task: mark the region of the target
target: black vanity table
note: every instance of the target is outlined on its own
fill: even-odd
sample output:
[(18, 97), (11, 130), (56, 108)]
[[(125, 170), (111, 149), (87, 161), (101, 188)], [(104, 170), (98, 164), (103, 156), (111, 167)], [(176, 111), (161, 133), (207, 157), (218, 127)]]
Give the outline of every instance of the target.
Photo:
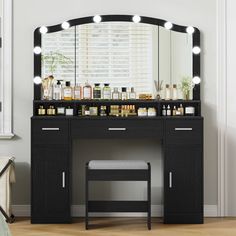
[[(105, 100), (53, 101), (41, 100), (41, 85), (34, 84), (33, 116), (31, 120), (31, 179), (31, 223), (71, 223), (71, 214), (72, 170), (71, 166), (72, 158), (72, 140), (77, 139), (155, 139), (162, 140), (162, 145), (164, 164), (164, 223), (203, 223), (203, 118), (201, 114), (200, 85), (196, 85), (193, 90), (193, 100), (134, 100), (130, 101), (112, 100)], [(37, 116), (37, 110), (41, 104), (47, 107), (52, 104), (56, 107), (63, 105), (74, 108), (74, 114), (78, 114), (78, 106), (82, 104), (91, 105), (118, 105), (133, 104), (139, 107), (155, 107), (158, 112), (156, 117), (99, 117), (84, 117), (76, 115), (72, 116)], [(183, 104), (184, 107), (192, 105), (195, 109), (195, 116), (161, 116), (161, 107), (168, 104), (171, 106)], [(200, 76), (200, 55), (193, 55), (193, 76)], [(132, 16), (102, 16), (103, 21), (131, 21)], [(35, 55), (34, 62), (34, 76), (41, 76), (41, 62), (40, 55)], [(142, 16), (142, 22), (152, 24), (163, 25), (166, 21)], [(71, 25), (85, 24), (91, 22), (92, 16), (69, 21)], [(41, 36), (38, 28), (35, 32), (35, 46), (41, 45)], [(197, 28), (193, 38), (193, 45), (200, 45), (200, 36)], [(60, 25), (48, 27), (49, 32), (59, 31)], [(174, 30), (185, 31), (185, 26), (174, 25)]]

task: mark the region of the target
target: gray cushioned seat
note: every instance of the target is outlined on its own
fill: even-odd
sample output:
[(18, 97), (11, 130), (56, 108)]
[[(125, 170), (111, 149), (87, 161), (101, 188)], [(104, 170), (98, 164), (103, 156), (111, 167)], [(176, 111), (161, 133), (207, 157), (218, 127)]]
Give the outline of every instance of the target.
[(147, 162), (138, 160), (93, 160), (89, 162), (88, 167), (90, 169), (148, 169), (148, 165)]

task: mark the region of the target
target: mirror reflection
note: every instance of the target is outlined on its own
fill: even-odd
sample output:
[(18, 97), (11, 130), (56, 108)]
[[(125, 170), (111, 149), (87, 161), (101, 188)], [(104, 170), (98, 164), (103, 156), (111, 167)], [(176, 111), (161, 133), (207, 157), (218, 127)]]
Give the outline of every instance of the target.
[(42, 76), (43, 78), (53, 75), (55, 81), (60, 79), (64, 85), (66, 81), (70, 81), (73, 87), (79, 84), (83, 86), (87, 83), (93, 87), (96, 84), (104, 85), (108, 83), (111, 89), (118, 88), (121, 93), (121, 87), (134, 88), (137, 95), (142, 94), (151, 94), (152, 98), (171, 99), (182, 99), (187, 97), (192, 100), (192, 88), (188, 95), (183, 93), (184, 86), (191, 86), (192, 74), (192, 35), (185, 33), (175, 32), (159, 26), (141, 23), (136, 24), (132, 22), (102, 22), (100, 23), (92, 23), (75, 26), (68, 29), (53, 33), (42, 34)]

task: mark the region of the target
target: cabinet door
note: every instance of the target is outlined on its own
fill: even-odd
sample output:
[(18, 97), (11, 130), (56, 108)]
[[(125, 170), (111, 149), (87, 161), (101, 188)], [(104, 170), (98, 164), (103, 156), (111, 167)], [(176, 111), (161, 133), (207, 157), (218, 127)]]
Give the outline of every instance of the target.
[(70, 206), (69, 183), (69, 169), (68, 152), (65, 147), (55, 146), (51, 147), (47, 146), (41, 147), (34, 147), (32, 151), (32, 218), (32, 223), (47, 223), (66, 222), (70, 222)]
[(203, 184), (203, 175), (202, 171), (203, 167), (202, 158), (202, 145), (172, 145), (166, 147), (165, 152), (165, 160), (164, 183), (165, 187), (164, 194), (164, 205), (165, 203), (164, 213), (165, 217), (164, 218), (165, 223), (202, 223), (203, 203), (203, 190), (202, 192)]

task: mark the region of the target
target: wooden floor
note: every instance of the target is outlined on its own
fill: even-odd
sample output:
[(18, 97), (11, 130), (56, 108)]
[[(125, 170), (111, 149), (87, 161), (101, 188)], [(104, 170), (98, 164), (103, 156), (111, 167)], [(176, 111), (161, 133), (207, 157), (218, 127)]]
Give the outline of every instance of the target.
[(84, 228), (84, 224), (83, 219), (78, 218), (73, 221), (75, 222), (71, 224), (49, 225), (31, 225), (29, 219), (18, 218), (15, 223), (9, 225), (12, 235), (13, 236), (73, 236), (71, 235), (80, 236), (149, 236), (147, 235), (154, 236), (236, 236), (236, 218), (205, 218), (205, 224), (199, 225), (166, 225), (162, 223), (160, 218), (153, 218), (152, 230), (148, 231), (146, 227), (145, 219), (139, 218), (101, 218), (93, 219), (91, 223), (92, 227), (87, 232)]

